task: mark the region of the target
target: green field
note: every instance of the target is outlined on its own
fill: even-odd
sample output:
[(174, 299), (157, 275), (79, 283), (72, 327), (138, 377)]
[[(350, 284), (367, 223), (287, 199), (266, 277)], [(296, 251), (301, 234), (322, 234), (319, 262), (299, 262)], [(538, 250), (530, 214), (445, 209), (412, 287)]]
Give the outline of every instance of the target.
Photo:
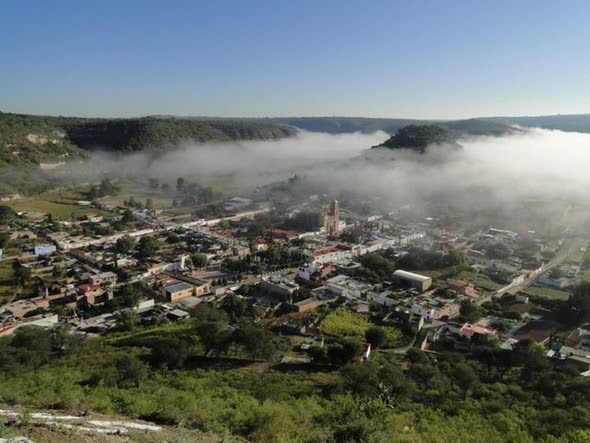
[(567, 261), (571, 263), (580, 263), (583, 259), (585, 254), (586, 253), (582, 251), (578, 251), (568, 256)]
[[(364, 341), (365, 339), (365, 333), (372, 325), (365, 316), (349, 310), (343, 307), (339, 307), (334, 311), (324, 318), (319, 327), (319, 331), (324, 334), (339, 337)], [(387, 333), (389, 342), (395, 342), (401, 338), (401, 333), (396, 329), (389, 327), (384, 327)]]
[(552, 300), (567, 300), (569, 297), (569, 292), (564, 291), (544, 286), (532, 286), (521, 292), (525, 294), (530, 295)]
[(51, 214), (52, 217), (57, 220), (68, 220), (73, 217), (78, 217), (90, 214), (104, 215), (108, 213), (92, 207), (80, 206), (76, 202), (80, 200), (85, 200), (85, 195), (69, 190), (53, 190), (41, 194), (37, 196), (23, 198), (7, 202), (8, 205), (18, 212), (39, 212)]
[(98, 199), (103, 203), (118, 206), (123, 206), (125, 201), (129, 201), (131, 197), (143, 205), (145, 205), (147, 199), (150, 198), (155, 209), (161, 209), (170, 208), (176, 191), (171, 190), (166, 192), (160, 189), (151, 189), (147, 183), (130, 182), (122, 182), (118, 181), (117, 185), (121, 190), (115, 195), (105, 197)]

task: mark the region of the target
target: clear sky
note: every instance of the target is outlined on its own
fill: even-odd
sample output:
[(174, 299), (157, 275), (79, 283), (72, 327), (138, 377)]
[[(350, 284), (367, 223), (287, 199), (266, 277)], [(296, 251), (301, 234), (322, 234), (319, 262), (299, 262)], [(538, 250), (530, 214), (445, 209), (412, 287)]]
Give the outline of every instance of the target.
[(529, 115), (590, 112), (590, 0), (519, 0), (357, 0), (157, 0), (0, 0), (0, 110), (7, 112), (92, 116), (131, 116), (157, 114), (228, 116), (282, 116), (331, 115), (424, 118), (458, 118), (491, 115)]

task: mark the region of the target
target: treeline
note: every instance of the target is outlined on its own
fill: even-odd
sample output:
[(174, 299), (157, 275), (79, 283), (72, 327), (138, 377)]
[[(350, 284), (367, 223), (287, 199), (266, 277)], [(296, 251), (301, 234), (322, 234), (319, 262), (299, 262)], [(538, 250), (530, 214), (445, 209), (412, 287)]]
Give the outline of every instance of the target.
[(467, 261), (465, 256), (461, 251), (451, 250), (446, 252), (432, 251), (424, 249), (414, 248), (404, 255), (396, 258), (394, 249), (389, 249), (381, 253), (377, 252), (369, 253), (358, 258), (363, 267), (361, 275), (369, 281), (377, 283), (390, 278), (392, 273), (397, 269), (401, 269), (413, 271), (425, 270), (452, 269), (457, 272), (467, 266)]

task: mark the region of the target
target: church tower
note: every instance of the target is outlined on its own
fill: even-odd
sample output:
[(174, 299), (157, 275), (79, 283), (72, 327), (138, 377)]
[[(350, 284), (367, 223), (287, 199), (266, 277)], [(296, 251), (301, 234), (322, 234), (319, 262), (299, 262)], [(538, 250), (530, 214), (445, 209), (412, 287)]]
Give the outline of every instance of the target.
[(324, 214), (324, 229), (327, 234), (332, 236), (336, 236), (340, 234), (340, 214), (338, 201), (335, 200), (330, 204), (329, 211)]

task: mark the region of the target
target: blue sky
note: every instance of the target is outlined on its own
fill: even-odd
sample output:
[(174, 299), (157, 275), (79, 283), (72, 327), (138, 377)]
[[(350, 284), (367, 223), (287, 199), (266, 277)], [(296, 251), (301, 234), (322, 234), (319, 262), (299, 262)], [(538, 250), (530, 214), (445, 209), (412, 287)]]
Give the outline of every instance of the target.
[(590, 1), (500, 0), (480, 1), (428, 0), (356, 0), (226, 0), (206, 1), (94, 0), (60, 1), (0, 0), (0, 107), (1, 111), (59, 115), (104, 116), (133, 116), (155, 114), (240, 116), (280, 116), (331, 115), (424, 118), (458, 118), (491, 115), (528, 115), (590, 112)]

